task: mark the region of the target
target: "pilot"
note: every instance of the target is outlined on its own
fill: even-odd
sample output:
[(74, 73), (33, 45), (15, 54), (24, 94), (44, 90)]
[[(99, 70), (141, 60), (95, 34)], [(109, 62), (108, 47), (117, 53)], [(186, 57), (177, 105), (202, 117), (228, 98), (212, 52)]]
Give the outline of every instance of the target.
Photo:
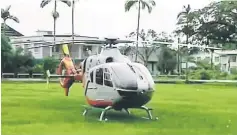
[(62, 49), (63, 51), (64, 56), (60, 63), (58, 67), (57, 72), (58, 75), (62, 75), (62, 71), (64, 67), (65, 71), (65, 75), (70, 75), (75, 77), (72, 77), (68, 78), (70, 77), (60, 79), (60, 85), (64, 88), (65, 92), (65, 96), (68, 96), (69, 92), (69, 90), (72, 85), (75, 81), (75, 80), (80, 81), (82, 80), (82, 76), (81, 71), (80, 69), (77, 70), (73, 63), (73, 62), (69, 54), (68, 46), (65, 44)]

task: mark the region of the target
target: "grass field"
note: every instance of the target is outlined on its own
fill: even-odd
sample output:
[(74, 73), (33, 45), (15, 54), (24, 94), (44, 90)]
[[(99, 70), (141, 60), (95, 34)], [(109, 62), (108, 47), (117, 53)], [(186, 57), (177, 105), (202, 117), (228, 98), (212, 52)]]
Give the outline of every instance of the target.
[(109, 121), (105, 122), (99, 122), (98, 119), (100, 112), (89, 112), (86, 117), (82, 116), (83, 108), (80, 106), (86, 104), (83, 95), (83, 91), (81, 88), (81, 84), (74, 84), (71, 90), (69, 97), (65, 97), (63, 91), (58, 84), (52, 82), (48, 90), (44, 83), (2, 83), (2, 135), (73, 135), (118, 135), (146, 135), (144, 134), (161, 135), (237, 135), (237, 86), (232, 86), (198, 85), (174, 84), (161, 84), (157, 85), (157, 90), (152, 100), (147, 106), (154, 108), (153, 115), (159, 117), (159, 121), (151, 121), (140, 118), (147, 115), (143, 110), (131, 110), (131, 116), (129, 116), (125, 113), (110, 111), (108, 114)]

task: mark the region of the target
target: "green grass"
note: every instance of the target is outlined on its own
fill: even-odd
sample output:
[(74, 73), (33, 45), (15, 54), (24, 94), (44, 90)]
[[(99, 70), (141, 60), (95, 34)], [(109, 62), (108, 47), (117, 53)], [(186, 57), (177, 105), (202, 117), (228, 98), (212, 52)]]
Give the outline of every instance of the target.
[(80, 106), (86, 104), (81, 87), (81, 84), (73, 84), (69, 98), (65, 97), (63, 91), (58, 84), (54, 83), (50, 84), (49, 90), (44, 83), (2, 83), (2, 135), (61, 135), (65, 134), (72, 135), (98, 135), (102, 134), (115, 135), (143, 135), (147, 134), (172, 135), (237, 135), (237, 86), (232, 86), (198, 85), (176, 84), (161, 84), (157, 85), (157, 90), (152, 100), (147, 106), (154, 108), (153, 115), (159, 117), (159, 121), (151, 121), (140, 118), (147, 115), (143, 110), (131, 110), (132, 115), (128, 117), (127, 113), (123, 113), (112, 111), (108, 113), (108, 117), (109, 121), (105, 122), (99, 122), (98, 119), (100, 112), (97, 111), (89, 112), (86, 117), (82, 116), (83, 108)]

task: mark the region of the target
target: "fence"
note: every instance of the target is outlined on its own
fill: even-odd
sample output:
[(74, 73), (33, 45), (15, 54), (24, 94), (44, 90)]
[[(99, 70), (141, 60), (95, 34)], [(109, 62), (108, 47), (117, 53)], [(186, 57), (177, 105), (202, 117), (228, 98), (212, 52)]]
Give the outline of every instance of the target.
[[(42, 73), (34, 73), (31, 75), (28, 73), (18, 73), (16, 74), (17, 78), (43, 78), (44, 74)], [(172, 78), (179, 77), (185, 77), (185, 75), (152, 75), (153, 78), (162, 77)], [(14, 76), (16, 75), (13, 73), (2, 73), (2, 78), (15, 78)]]
[[(13, 73), (2, 73), (2, 77), (4, 80), (15, 81), (38, 81), (42, 82), (46, 81), (46, 80), (43, 73), (34, 73), (31, 75), (27, 73), (18, 73), (16, 76), (18, 77), (15, 77), (15, 74)], [(153, 76), (155, 83), (173, 83), (184, 82), (187, 81), (183, 78), (185, 78), (185, 75), (153, 75)], [(235, 83), (236, 85), (237, 81), (237, 80), (195, 80), (189, 79), (188, 82), (191, 83)], [(56, 79), (51, 79), (51, 81), (59, 81)]]
[(13, 73), (2, 73), (2, 78), (39, 78), (43, 78), (44, 74), (42, 73), (34, 73), (31, 75), (28, 73), (17, 73), (16, 76), (18, 77), (15, 77), (15, 74)]

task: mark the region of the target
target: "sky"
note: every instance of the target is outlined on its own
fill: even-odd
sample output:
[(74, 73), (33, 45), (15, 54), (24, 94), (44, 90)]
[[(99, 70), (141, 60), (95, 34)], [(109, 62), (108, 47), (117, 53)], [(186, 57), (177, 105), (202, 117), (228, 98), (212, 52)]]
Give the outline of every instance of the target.
[[(75, 17), (74, 22), (75, 30), (75, 34), (86, 36), (90, 36), (105, 37), (109, 36), (116, 37), (124, 37), (131, 32), (136, 30), (137, 24), (137, 11), (136, 7), (133, 7), (130, 12), (125, 12), (124, 5), (127, 0), (78, 0), (75, 5)], [(5, 8), (9, 5), (11, 5), (10, 13), (15, 16), (19, 17), (20, 23), (18, 24), (11, 20), (7, 20), (7, 24), (23, 34), (29, 36), (36, 35), (36, 30), (48, 30), (53, 31), (53, 21), (52, 14), (54, 3), (52, 2), (44, 7), (45, 8), (40, 8), (41, 0), (2, 0), (0, 4), (1, 8)], [(214, 0), (155, 0), (156, 5), (153, 9), (151, 14), (148, 13), (147, 9), (141, 12), (140, 28), (147, 29), (152, 29), (159, 33), (163, 31), (170, 33), (175, 29), (175, 25), (177, 21), (177, 14), (183, 9), (183, 5), (190, 4), (192, 9), (202, 8)], [(62, 2), (58, 2), (58, 7), (59, 17), (56, 24), (56, 34), (71, 34), (72, 27), (71, 14), (71, 8)]]

